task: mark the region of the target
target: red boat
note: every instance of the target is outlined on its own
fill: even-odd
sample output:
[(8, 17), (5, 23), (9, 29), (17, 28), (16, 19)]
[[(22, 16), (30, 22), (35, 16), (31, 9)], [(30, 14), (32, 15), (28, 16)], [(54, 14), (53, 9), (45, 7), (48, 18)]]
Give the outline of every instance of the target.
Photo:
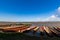
[(40, 35), (44, 35), (45, 30), (44, 32), (44, 26), (41, 26), (39, 30), (40, 31)]
[(44, 32), (44, 27), (42, 27), (44, 26), (40, 27), (39, 31), (42, 32)]
[(6, 32), (22, 32), (22, 30), (26, 31), (24, 30), (28, 28), (29, 27), (6, 27), (4, 28), (0, 28), (4, 30), (1, 31)]

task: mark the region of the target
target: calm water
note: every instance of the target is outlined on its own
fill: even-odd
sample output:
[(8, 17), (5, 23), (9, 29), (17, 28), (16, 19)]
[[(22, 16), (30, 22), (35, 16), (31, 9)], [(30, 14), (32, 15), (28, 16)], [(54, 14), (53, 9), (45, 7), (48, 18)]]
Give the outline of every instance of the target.
[[(38, 26), (39, 27), (43, 25), (51, 27), (56, 26), (60, 26), (60, 22), (44, 22), (40, 23), (32, 23), (32, 26)], [(32, 32), (34, 31), (31, 31), (25, 34), (32, 36), (35, 36), (40, 37), (40, 33), (39, 30), (35, 33)]]
[(40, 26), (44, 25), (49, 26), (60, 26), (60, 22), (41, 22), (39, 23), (32, 23), (32, 25), (36, 26)]
[(33, 33), (33, 31), (31, 31), (27, 33), (24, 33), (31, 36), (35, 36), (40, 37), (40, 32), (37, 32)]

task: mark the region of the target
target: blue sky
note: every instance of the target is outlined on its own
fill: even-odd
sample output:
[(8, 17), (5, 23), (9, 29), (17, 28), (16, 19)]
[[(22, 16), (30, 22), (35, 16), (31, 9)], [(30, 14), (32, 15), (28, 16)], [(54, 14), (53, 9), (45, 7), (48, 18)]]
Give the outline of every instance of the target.
[(46, 21), (46, 19), (52, 15), (56, 14), (55, 13), (55, 10), (59, 8), (60, 6), (60, 0), (0, 0), (0, 21), (20, 21), (18, 22), (22, 21), (20, 22), (25, 21)]

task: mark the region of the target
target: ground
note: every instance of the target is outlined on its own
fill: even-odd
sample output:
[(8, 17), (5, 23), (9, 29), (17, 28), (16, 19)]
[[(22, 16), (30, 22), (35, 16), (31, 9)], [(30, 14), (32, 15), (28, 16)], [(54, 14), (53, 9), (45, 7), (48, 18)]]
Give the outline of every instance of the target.
[(52, 37), (44, 36), (46, 37), (42, 36), (38, 37), (32, 36), (27, 35), (23, 33), (0, 33), (0, 40), (60, 40), (60, 38), (58, 37)]

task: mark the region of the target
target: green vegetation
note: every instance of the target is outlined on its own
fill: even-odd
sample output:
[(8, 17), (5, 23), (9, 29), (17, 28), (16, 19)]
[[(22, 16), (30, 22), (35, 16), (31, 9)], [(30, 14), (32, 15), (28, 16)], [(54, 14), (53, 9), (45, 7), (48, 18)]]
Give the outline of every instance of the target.
[(23, 24), (26, 26), (30, 26), (30, 24)]

